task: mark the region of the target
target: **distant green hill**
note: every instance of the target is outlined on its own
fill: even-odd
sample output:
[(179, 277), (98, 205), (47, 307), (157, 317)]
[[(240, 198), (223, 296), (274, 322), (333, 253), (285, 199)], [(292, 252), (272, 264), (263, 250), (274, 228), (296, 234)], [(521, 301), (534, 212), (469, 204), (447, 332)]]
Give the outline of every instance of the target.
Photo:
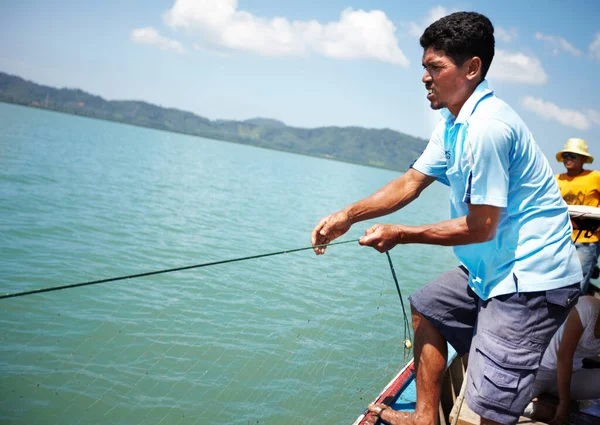
[(370, 129), (359, 127), (323, 127), (311, 129), (290, 127), (280, 121), (264, 118), (256, 118), (243, 121), (212, 120), (181, 110), (161, 107), (140, 101), (109, 101), (78, 89), (56, 88), (39, 85), (16, 76), (0, 72), (0, 101), (13, 103), (141, 126), (233, 142), (327, 158), (401, 171), (405, 171), (423, 150), (426, 144), (425, 140), (387, 129)]
[(244, 123), (256, 125), (265, 127), (276, 128), (282, 128), (287, 127), (286, 124), (281, 121), (272, 119), (264, 118), (252, 118), (254, 119), (250, 119), (243, 121)]

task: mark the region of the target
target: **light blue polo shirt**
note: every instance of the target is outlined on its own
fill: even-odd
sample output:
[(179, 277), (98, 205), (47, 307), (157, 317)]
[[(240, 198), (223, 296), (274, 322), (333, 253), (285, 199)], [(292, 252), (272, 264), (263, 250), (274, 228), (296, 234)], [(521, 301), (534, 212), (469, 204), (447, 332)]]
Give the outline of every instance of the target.
[(580, 263), (571, 240), (572, 229), (567, 208), (549, 165), (523, 121), (506, 103), (497, 98), (484, 80), (476, 89), (455, 118), (446, 108), (441, 111), (445, 119), (438, 124), (424, 152), (412, 167), (426, 175), (434, 177), (451, 188), (450, 203), (452, 219), (468, 215), (468, 204), (482, 204), (501, 207), (502, 211), (495, 238), (488, 242), (453, 247), (455, 254), (469, 271), (470, 286), (480, 298), (485, 299), (508, 293), (549, 290), (580, 282), (583, 278)]

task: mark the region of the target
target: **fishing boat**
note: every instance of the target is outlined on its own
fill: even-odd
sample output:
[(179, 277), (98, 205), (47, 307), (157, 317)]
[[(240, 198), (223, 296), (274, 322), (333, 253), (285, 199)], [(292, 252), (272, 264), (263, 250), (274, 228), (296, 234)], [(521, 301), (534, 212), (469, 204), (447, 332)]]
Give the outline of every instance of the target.
[[(398, 411), (414, 411), (416, 404), (416, 389), (414, 360), (411, 360), (388, 384), (373, 402), (387, 405)], [(451, 425), (450, 417), (453, 407), (458, 401), (462, 400), (461, 389), (465, 380), (466, 364), (463, 363), (463, 359), (459, 358), (451, 345), (448, 345), (448, 359), (446, 371), (442, 387), (442, 393), (439, 412), (440, 416), (440, 425)], [(378, 418), (366, 410), (357, 419), (352, 425), (374, 425), (378, 423)]]
[[(464, 395), (466, 379), (467, 356), (459, 357), (451, 345), (448, 345), (448, 359), (441, 391), (439, 411), (439, 425), (480, 425), (480, 417), (470, 409), (464, 399)], [(416, 404), (416, 389), (414, 359), (404, 366), (373, 401), (373, 403), (384, 404), (398, 411), (414, 411)], [(569, 213), (573, 221), (581, 231), (588, 231), (595, 232), (600, 226), (600, 208), (584, 206), (569, 206)], [(600, 403), (571, 413), (569, 421), (570, 425), (600, 425)], [(366, 409), (355, 421), (352, 425), (375, 425), (383, 423)], [(522, 416), (518, 423), (532, 425), (546, 425), (544, 423)], [(600, 358), (584, 360), (584, 367), (600, 367)], [(551, 404), (558, 401), (551, 397), (542, 396), (544, 402)]]
[[(470, 409), (464, 399), (467, 359), (458, 357), (454, 349), (448, 344), (448, 360), (442, 386), (439, 410), (439, 425), (480, 425), (480, 417)], [(373, 402), (387, 405), (398, 411), (414, 411), (416, 404), (416, 388), (414, 362), (412, 359), (388, 384)], [(570, 416), (569, 425), (600, 425), (600, 403), (591, 405), (587, 403), (575, 407)], [(353, 425), (378, 425), (383, 422), (366, 410), (354, 421)], [(522, 415), (517, 424), (540, 425), (547, 425), (543, 422), (536, 421)], [(586, 359), (585, 368), (600, 367), (600, 359)], [(549, 395), (542, 395), (542, 400), (548, 404), (554, 404), (559, 401)]]

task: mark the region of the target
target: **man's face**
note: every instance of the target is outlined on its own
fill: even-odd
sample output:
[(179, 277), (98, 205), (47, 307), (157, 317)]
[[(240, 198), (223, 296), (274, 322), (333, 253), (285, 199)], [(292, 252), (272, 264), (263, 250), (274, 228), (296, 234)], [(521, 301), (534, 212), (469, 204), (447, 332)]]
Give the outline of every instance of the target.
[(571, 170), (576, 171), (582, 169), (584, 161), (584, 157), (575, 153), (568, 152), (564, 152), (562, 155), (564, 165), (567, 170)]
[(470, 95), (472, 90), (467, 77), (469, 64), (469, 60), (459, 67), (443, 52), (430, 48), (425, 50), (423, 55), (422, 64), (425, 71), (422, 80), (428, 92), (427, 98), (430, 102), (431, 109), (437, 110), (443, 108), (448, 108), (453, 115), (457, 116), (462, 106)]

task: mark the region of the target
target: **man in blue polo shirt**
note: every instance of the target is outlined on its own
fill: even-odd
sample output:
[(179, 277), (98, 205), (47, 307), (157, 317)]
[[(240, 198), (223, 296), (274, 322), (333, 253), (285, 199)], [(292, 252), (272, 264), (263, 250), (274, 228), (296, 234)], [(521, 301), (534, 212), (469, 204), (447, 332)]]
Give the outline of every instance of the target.
[[(468, 382), (465, 399), (470, 408), (481, 416), (483, 424), (514, 424), (531, 398), (532, 385), (545, 348), (577, 299), (582, 278), (581, 267), (570, 239), (572, 231), (567, 209), (548, 163), (526, 126), (516, 113), (489, 89), (485, 77), (494, 56), (493, 26), (486, 16), (471, 12), (459, 12), (440, 19), (426, 29), (420, 40), (423, 50), (424, 82), (432, 108), (441, 110), (444, 118), (434, 131), (426, 150), (407, 172), (372, 195), (322, 219), (312, 231), (312, 245), (326, 244), (342, 235), (355, 223), (389, 214), (409, 204), (436, 179), (450, 187), (451, 220), (425, 226), (376, 225), (367, 230), (360, 243), (384, 252), (399, 244), (420, 243), (453, 246), (461, 265), (430, 282), (410, 296), (415, 342), (417, 402), (414, 414), (396, 412), (384, 405), (370, 405), (368, 409), (389, 424), (435, 424), (437, 420), (440, 391), (447, 355), (447, 343), (451, 343), (460, 356), (469, 352)], [(322, 255), (326, 250), (319, 246), (314, 252)]]

